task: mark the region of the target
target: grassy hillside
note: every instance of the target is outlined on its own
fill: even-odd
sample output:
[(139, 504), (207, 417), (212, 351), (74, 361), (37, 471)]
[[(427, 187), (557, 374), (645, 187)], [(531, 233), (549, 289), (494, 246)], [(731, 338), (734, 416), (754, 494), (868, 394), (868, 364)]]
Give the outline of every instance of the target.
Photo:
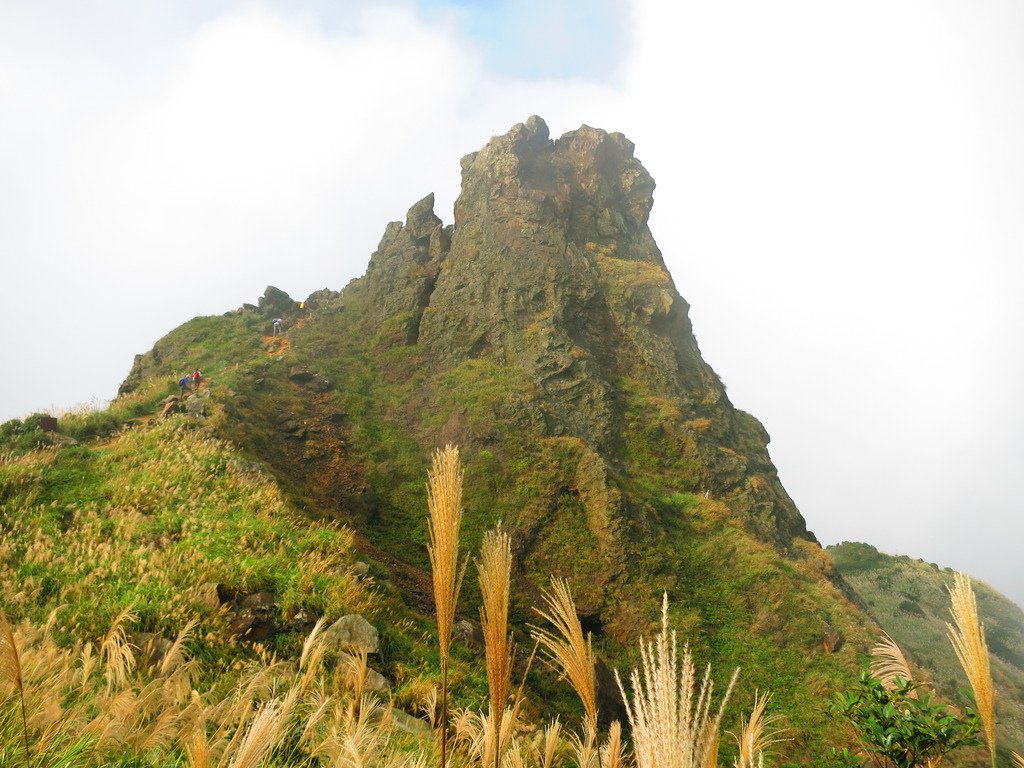
[[(845, 542), (828, 548), (837, 569), (863, 600), (871, 614), (922, 670), (924, 676), (944, 695), (954, 699), (958, 692), (969, 686), (947, 638), (946, 622), (950, 621), (947, 586), (952, 584), (953, 573), (934, 564), (901, 556), (886, 555), (869, 544)], [(1024, 613), (1021, 608), (984, 583), (975, 581), (979, 615), (985, 626), (988, 645), (992, 658), (992, 671), (997, 693), (998, 735), (1002, 749), (1024, 752)]]
[[(35, 652), (66, 677), (103, 669), (110, 639), (120, 630), (134, 647), (139, 679), (117, 690), (127, 703), (154, 683), (140, 661), (155, 648), (161, 654), (189, 625), (183, 648), (190, 660), (187, 685), (220, 705), (225, 695), (257, 672), (273, 677), (274, 657), (297, 658), (317, 617), (332, 621), (353, 612), (364, 616), (379, 629), (381, 647), (370, 664), (391, 681), (394, 704), (414, 712), (435, 682), (437, 660), (425, 616), (408, 612), (391, 584), (380, 585), (357, 565), (352, 531), (339, 523), (307, 518), (282, 492), (268, 468), (218, 438), (209, 419), (179, 415), (163, 419), (124, 419), (144, 397), (125, 398), (112, 411), (63, 417), (62, 428), (82, 435), (82, 423), (118, 427), (117, 432), (95, 435), (84, 443), (24, 450), (25, 429), (0, 452), (0, 609), (17, 626), (28, 653)], [(101, 757), (126, 765), (172, 765), (181, 757), (184, 741), (169, 748), (175, 729), (144, 749), (134, 740), (106, 745)], [(484, 680), (475, 667), (475, 655), (463, 649), (456, 657), (456, 676), (465, 702), (477, 703), (483, 698)], [(36, 719), (50, 727), (75, 724), (46, 709), (44, 699), (58, 674), (49, 674), (39, 682)], [(89, 765), (86, 748), (104, 740), (95, 734), (57, 749), (51, 756), (74, 755), (71, 765)], [(0, 727), (6, 737), (14, 733), (12, 691), (3, 682)], [(188, 717), (187, 706), (176, 711), (169, 702), (154, 718), (172, 721)], [(105, 698), (98, 693), (78, 707), (103, 714)], [(244, 632), (255, 616), (255, 629), (269, 634), (255, 643)], [(88, 643), (101, 656), (91, 667), (86, 661)], [(7, 743), (0, 764), (15, 765)], [(69, 693), (61, 706), (73, 712), (74, 696)], [(57, 653), (72, 654), (64, 667)]]
[[(178, 369), (203, 368), (206, 417), (179, 416), (135, 425), (113, 440), (28, 454), (5, 464), (5, 514), (19, 510), (18, 540), (63, 524), (77, 539), (107, 536), (109, 553), (71, 586), (60, 577), (72, 555), (47, 542), (47, 565), (26, 557), (24, 547), (10, 551), (11, 584), (29, 578), (37, 597), (6, 606), (14, 615), (40, 621), (52, 606), (68, 602), (59, 626), (65, 636), (99, 637), (118, 609), (131, 602), (140, 616), (137, 629), (172, 637), (194, 609), (190, 590), (205, 582), (220, 582), (239, 595), (268, 590), (277, 596), (283, 622), (301, 612), (334, 617), (353, 610), (376, 616), (394, 648), (382, 671), (395, 677), (401, 703), (403, 681), (418, 689), (414, 671), (436, 674), (426, 637), (430, 604), (426, 554), (425, 481), (430, 442), (445, 431), (465, 446), (466, 490), (465, 547), (475, 551), (483, 531), (503, 519), (525, 555), (517, 565), (512, 612), (521, 637), (551, 573), (571, 579), (586, 624), (610, 667), (635, 663), (638, 631), (656, 628), (660, 593), (669, 591), (673, 625), (721, 675), (742, 666), (731, 717), (747, 706), (757, 688), (775, 690), (774, 704), (798, 736), (788, 750), (801, 759), (822, 755), (846, 734), (824, 713), (823, 702), (849, 682), (871, 637), (870, 628), (827, 578), (829, 560), (809, 541), (792, 559), (748, 535), (724, 504), (686, 489), (685, 455), (668, 459), (684, 436), (665, 431), (667, 406), (631, 382), (629, 453), (635, 469), (618, 479), (635, 511), (616, 540), (604, 539), (609, 522), (594, 516), (609, 505), (599, 468), (582, 442), (568, 436), (536, 439), (509, 428), (502, 409), (528, 391), (528, 384), (482, 360), (434, 373), (405, 348), (394, 350), (330, 326), (343, 315), (322, 311), (317, 325), (304, 323), (281, 340), (263, 337), (263, 319), (252, 312), (193, 320), (156, 345), (167, 374), (145, 376), (139, 391), (114, 405), (125, 415), (137, 399), (158, 408)], [(534, 713), (579, 715), (570, 691), (540, 667), (531, 677)], [(244, 651), (203, 617), (197, 656), (216, 661), (211, 676)], [(342, 564), (356, 557), (370, 561), (390, 590), (387, 601), (344, 578)], [(288, 377), (297, 366), (307, 366), (332, 382), (329, 392), (314, 392)], [(482, 679), (467, 669), (455, 691), (457, 700), (471, 705), (482, 697)], [(475, 620), (479, 600), (471, 569), (459, 615)], [(301, 633), (277, 635), (272, 646), (284, 653), (298, 650)], [(821, 644), (827, 626), (837, 629), (846, 642), (832, 654)], [(610, 685), (604, 698), (606, 715), (622, 712)], [(472, 665), (478, 651), (462, 649), (462, 658)]]
[[(438, 675), (425, 567), (425, 476), (428, 456), (397, 404), (411, 393), (408, 378), (380, 373), (378, 358), (347, 353), (348, 365), (321, 369), (336, 380), (329, 392), (312, 394), (288, 377), (295, 366), (308, 364), (300, 331), (283, 340), (263, 339), (259, 318), (236, 315), (193, 320), (160, 342), (174, 370), (201, 365), (208, 379), (197, 396), (205, 415), (154, 417), (174, 377), (151, 377), (107, 412), (65, 416), (60, 430), (81, 435), (81, 444), (25, 448), (26, 430), (8, 440), (0, 469), (2, 607), (30, 647), (55, 608), (48, 642), (80, 653), (84, 642), (101, 645), (123, 610), (130, 608), (128, 638), (172, 641), (193, 618), (198, 624), (183, 644), (192, 660), (190, 683), (212, 705), (268, 663), (267, 652), (295, 659), (314, 617), (361, 613), (380, 629), (384, 646), (370, 663), (393, 682), (390, 700), (409, 712), (423, 706)], [(581, 612), (605, 661), (622, 669), (636, 662), (634, 644), (639, 631), (654, 632), (660, 591), (670, 593), (672, 624), (714, 668), (721, 686), (733, 665), (743, 670), (725, 722), (734, 724), (758, 688), (776, 691), (773, 709), (786, 715), (793, 736), (777, 764), (827, 763), (831, 746), (848, 744), (849, 734), (823, 712), (827, 698), (847, 685), (874, 633), (825, 577), (832, 563), (809, 541), (800, 557), (782, 558), (774, 548), (749, 536), (723, 503), (670, 487), (677, 468), (651, 452), (655, 441), (637, 440), (632, 449), (638, 468), (622, 487), (649, 500), (643, 521), (627, 536), (630, 579), (611, 580), (618, 606), (614, 614)], [(590, 582), (602, 577), (586, 560), (603, 546), (588, 518), (585, 446), (567, 437), (529, 441), (509, 432), (494, 440), (493, 412), (515, 388), (507, 373), (478, 366), (428, 379), (442, 397), (469, 403), (461, 436), (468, 439), (466, 548), (475, 548), (482, 531), (501, 517), (540, 542), (516, 573), (512, 612), (521, 639), (548, 572), (569, 577), (585, 606)], [(540, 665), (531, 672), (527, 713), (533, 723), (557, 712), (578, 723), (579, 707), (566, 686)], [(456, 703), (478, 708), (486, 697), (480, 648), (458, 641), (454, 674)], [(275, 634), (258, 644), (240, 638), (231, 629), (246, 595), (272, 594)], [(155, 749), (123, 744), (102, 753), (110, 765), (172, 765), (184, 754), (185, 742), (169, 739)], [(381, 726), (396, 749), (413, 755), (431, 747), (430, 743)], [(631, 416), (637, 429), (655, 429), (644, 412), (668, 407), (638, 396)], [(192, 350), (195, 335), (220, 341), (210, 352), (245, 361), (221, 364)], [(846, 642), (835, 654), (821, 647), (824, 626), (836, 627)], [(470, 573), (459, 617), (473, 619), (478, 601)], [(306, 439), (281, 437), (280, 418), (301, 422)], [(356, 577), (355, 559), (368, 560), (376, 580)], [(210, 604), (210, 584), (219, 585), (226, 604)], [(343, 448), (340, 457), (317, 447), (328, 440)], [(424, 408), (424, 432), (438, 415)]]

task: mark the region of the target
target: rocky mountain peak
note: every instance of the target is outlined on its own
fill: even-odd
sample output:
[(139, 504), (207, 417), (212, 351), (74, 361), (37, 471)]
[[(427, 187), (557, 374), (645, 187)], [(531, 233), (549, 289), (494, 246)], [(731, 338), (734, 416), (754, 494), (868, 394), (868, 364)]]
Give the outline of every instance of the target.
[(688, 307), (675, 290), (647, 224), (653, 200), (654, 181), (633, 154), (634, 145), (622, 135), (584, 126), (551, 141), (544, 121), (534, 116), (462, 161), (463, 181), (452, 242), (423, 315), (422, 341), (446, 359), (486, 356), (527, 370), (545, 394), (547, 427), (553, 434), (569, 434), (604, 445), (614, 438), (614, 382), (623, 375), (643, 375), (671, 388), (678, 395), (717, 384), (714, 376), (700, 359), (687, 317)]
[(368, 294), (364, 319), (383, 344), (419, 345), (435, 367), (452, 367), (477, 358), (520, 372), (532, 383), (533, 396), (517, 400), (507, 417), (539, 436), (575, 438), (593, 450), (610, 472), (623, 458), (631, 387), (672, 404), (677, 425), (663, 428), (679, 436), (699, 470), (683, 483), (734, 497), (739, 512), (762, 537), (783, 542), (807, 534), (802, 518), (778, 481), (766, 450), (768, 435), (756, 419), (733, 408), (717, 375), (701, 357), (688, 315), (689, 306), (676, 290), (648, 226), (655, 184), (626, 137), (584, 125), (553, 140), (543, 119), (534, 116), (462, 159), (462, 185), (453, 226), (445, 227), (434, 213), (432, 194), (412, 206), (404, 223), (390, 223), (356, 292)]
[[(455, 207), (456, 228), (483, 214), (525, 224), (527, 230), (546, 223), (567, 225), (561, 245), (572, 242), (617, 243), (619, 258), (660, 259), (646, 226), (653, 201), (654, 181), (634, 155), (634, 144), (620, 134), (584, 126), (551, 141), (546, 123), (535, 115), (502, 136), (495, 137), (481, 150), (462, 159), (462, 193)], [(638, 237), (644, 242), (632, 243)]]

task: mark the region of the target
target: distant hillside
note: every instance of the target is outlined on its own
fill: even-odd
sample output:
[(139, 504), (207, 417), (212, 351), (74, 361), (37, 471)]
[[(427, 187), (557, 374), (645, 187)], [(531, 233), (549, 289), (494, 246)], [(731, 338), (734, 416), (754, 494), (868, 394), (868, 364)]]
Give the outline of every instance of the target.
[[(952, 583), (953, 572), (922, 560), (884, 554), (869, 544), (846, 542), (828, 548), (837, 569), (865, 603), (870, 613), (924, 672), (924, 676), (943, 694), (952, 697), (968, 684), (946, 637), (946, 622), (950, 620), (947, 586)], [(983, 582), (974, 581), (980, 616), (985, 625), (997, 695), (997, 710), (1001, 748), (1024, 752), (1024, 610)]]

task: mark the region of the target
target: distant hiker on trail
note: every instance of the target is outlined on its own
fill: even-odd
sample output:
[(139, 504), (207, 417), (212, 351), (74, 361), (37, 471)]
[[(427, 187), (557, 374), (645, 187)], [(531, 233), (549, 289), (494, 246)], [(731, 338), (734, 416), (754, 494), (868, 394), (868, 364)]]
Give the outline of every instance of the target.
[(190, 377), (186, 374), (179, 382), (181, 394), (183, 394), (189, 390)]
[(196, 369), (192, 375), (192, 379), (195, 386), (197, 388), (199, 387), (202, 375), (200, 370)]
[(273, 335), (276, 336), (281, 333), (282, 318), (277, 318), (273, 320)]

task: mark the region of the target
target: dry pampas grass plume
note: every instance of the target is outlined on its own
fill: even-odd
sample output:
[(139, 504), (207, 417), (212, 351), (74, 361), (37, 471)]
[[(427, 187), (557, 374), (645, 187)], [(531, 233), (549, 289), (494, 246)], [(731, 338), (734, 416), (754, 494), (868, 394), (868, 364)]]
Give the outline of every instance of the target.
[(273, 700), (263, 705), (254, 718), (231, 763), (229, 768), (256, 768), (274, 745), (282, 722), (285, 708), (283, 703), (279, 700)]
[[(913, 682), (913, 678), (908, 661), (897, 644), (888, 633), (883, 631), (882, 635), (871, 649), (872, 661), (870, 667), (871, 674), (890, 689), (895, 686), (897, 677), (909, 682)], [(916, 692), (911, 692), (911, 695), (916, 697)]]
[(616, 719), (610, 726), (607, 740), (600, 750), (600, 768), (623, 768), (627, 763), (625, 746), (622, 740), (621, 723)]
[(460, 461), (458, 448), (449, 444), (434, 452), (427, 485), (429, 518), (428, 523), (429, 542), (428, 551), (431, 565), (442, 673), (441, 710), (441, 767), (445, 767), (447, 758), (448, 704), (448, 664), (454, 618), (466, 562), (460, 568), (458, 551), (462, 513), (463, 472)]
[(511, 565), (511, 544), (509, 535), (499, 526), (496, 530), (485, 533), (477, 566), (482, 600), (480, 614), (485, 646), (485, 659), (490, 700), (490, 715), (488, 723), (491, 730), (495, 768), (498, 768), (502, 747), (502, 722), (511, 684), (513, 656), (508, 630)]
[(954, 585), (948, 588), (951, 601), (950, 610), (954, 624), (947, 623), (948, 635), (958, 658), (967, 676), (975, 697), (975, 704), (982, 719), (993, 767), (996, 759), (995, 726), (995, 693), (989, 665), (989, 657), (983, 624), (979, 620), (976, 600), (969, 576), (957, 571), (954, 576)]
[(791, 740), (780, 736), (786, 729), (772, 727), (785, 719), (780, 714), (766, 714), (766, 709), (771, 697), (771, 692), (760, 694), (755, 690), (754, 704), (748, 719), (741, 715), (739, 733), (730, 733), (737, 742), (739, 752), (735, 764), (736, 768), (753, 768), (763, 763), (763, 757), (771, 746)]
[(554, 631), (531, 626), (532, 634), (542, 650), (549, 666), (567, 680), (580, 698), (585, 711), (585, 730), (588, 743), (592, 743), (597, 731), (597, 707), (595, 659), (590, 636), (585, 638), (568, 582), (552, 576), (550, 592), (543, 591), (542, 596), (547, 609), (535, 609), (539, 616), (554, 626)]
[(25, 762), (27, 766), (30, 761), (30, 751), (28, 735), (28, 725), (25, 702), (24, 683), (22, 673), (21, 661), (13, 631), (4, 614), (0, 610), (0, 685), (7, 684), (13, 685), (19, 697), (25, 753)]
[(717, 765), (720, 723), (739, 672), (737, 667), (715, 714), (711, 710), (713, 690), (709, 664), (706, 669), (697, 696), (696, 673), (689, 647), (684, 646), (681, 666), (677, 651), (676, 634), (668, 631), (668, 599), (666, 593), (663, 598), (661, 631), (654, 642), (640, 640), (641, 666), (630, 675), (632, 697), (628, 696), (616, 670), (616, 676), (633, 734), (635, 765), (639, 768), (710, 768)]

